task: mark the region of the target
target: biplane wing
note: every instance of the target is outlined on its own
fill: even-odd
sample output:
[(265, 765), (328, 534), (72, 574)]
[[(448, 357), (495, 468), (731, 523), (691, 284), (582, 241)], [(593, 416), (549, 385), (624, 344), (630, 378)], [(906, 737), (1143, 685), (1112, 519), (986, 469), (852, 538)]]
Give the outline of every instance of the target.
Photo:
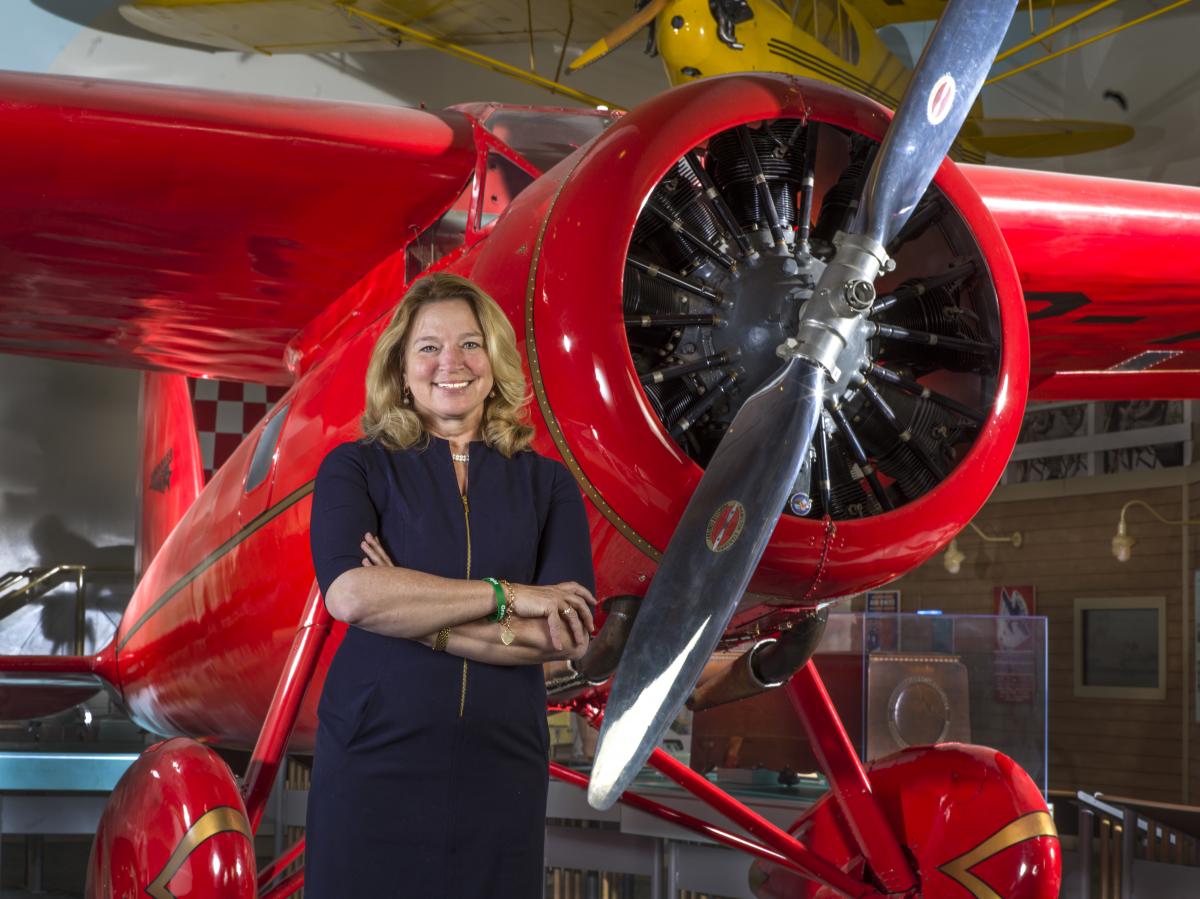
[[(302, 101), (69, 77), (10, 74), (0, 76), (0, 111), (7, 136), (1, 151), (6, 214), (0, 228), (0, 351), (266, 383), (287, 383), (284, 348), (324, 308), (443, 213), (471, 179), (476, 150), (469, 117), (461, 113)], [(965, 167), (1009, 239), (1023, 277), (1032, 326), (1034, 375), (1040, 394), (1068, 395), (1066, 372), (1104, 372), (1144, 354), (1141, 376), (1120, 378), (1136, 395), (1155, 396), (1169, 373), (1200, 370), (1200, 281), (1194, 235), (1200, 232), (1200, 189), (1115, 181), (1123, 190), (1109, 205), (1069, 201), (1089, 179), (1023, 170)]]
[(463, 113), (290, 100), (68, 77), (0, 75), (0, 112), (5, 138), (0, 148), (5, 210), (0, 229), (0, 351), (273, 384), (289, 382), (284, 347), (302, 326), (443, 212), (470, 179), (475, 160), (471, 124)]
[(230, 50), (278, 53), (393, 50), (409, 46), (423, 46), (403, 29), (412, 28), (437, 40), (467, 46), (529, 41), (590, 42), (620, 22), (628, 13), (628, 3), (608, 1), (578, 4), (529, 4), (515, 0), (484, 0), (480, 2), (431, 3), (408, 0), (366, 0), (349, 5), (331, 0), (263, 0), (253, 3), (230, 3), (225, 0), (132, 0), (119, 6), (123, 18), (140, 28), (163, 37)]
[(1194, 187), (1060, 174), (989, 166), (969, 168), (969, 176), (1002, 229), (1020, 274), (1028, 312), (1031, 348), (1031, 398), (1036, 400), (1183, 399), (1200, 397), (1200, 189)]
[[(868, 21), (875, 28), (912, 22), (935, 21), (941, 16), (946, 6), (945, 0), (853, 0), (853, 5)], [(1054, 0), (1022, 0), (1018, 8), (1018, 16), (1031, 8), (1035, 9), (1058, 8), (1066, 6), (1082, 5), (1083, 0), (1076, 0), (1072, 3), (1059, 3)]]

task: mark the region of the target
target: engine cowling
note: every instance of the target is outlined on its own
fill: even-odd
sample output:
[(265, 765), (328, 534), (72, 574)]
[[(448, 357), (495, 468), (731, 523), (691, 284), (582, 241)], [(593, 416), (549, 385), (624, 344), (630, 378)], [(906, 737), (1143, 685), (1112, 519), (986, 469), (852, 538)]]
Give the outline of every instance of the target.
[[(608, 524), (626, 538), (626, 549), (597, 547), (638, 574), (638, 582), (618, 584), (621, 593), (642, 590), (712, 452), (741, 404), (780, 364), (774, 349), (793, 333), (839, 230), (849, 225), (862, 178), (889, 118), (886, 108), (830, 86), (782, 76), (754, 74), (709, 79), (668, 91), (622, 119), (519, 197), (473, 264), (473, 275), (503, 293), (516, 265), (529, 273), (503, 301), (523, 323), (533, 385), (552, 442)], [(1000, 477), (1017, 437), (1028, 384), (1028, 333), (1017, 273), (1000, 232), (975, 190), (948, 159), (892, 251), (897, 270), (879, 281), (870, 334), (854, 364), (838, 372), (817, 443), (828, 451), (824, 466), (814, 450), (813, 479), (796, 485), (791, 509), (784, 511), (734, 626), (761, 618), (760, 601), (787, 607), (817, 605), (891, 580), (929, 558), (975, 515)], [(813, 173), (813, 216), (804, 215), (804, 180)], [(818, 485), (824, 472), (832, 483), (826, 499)]]

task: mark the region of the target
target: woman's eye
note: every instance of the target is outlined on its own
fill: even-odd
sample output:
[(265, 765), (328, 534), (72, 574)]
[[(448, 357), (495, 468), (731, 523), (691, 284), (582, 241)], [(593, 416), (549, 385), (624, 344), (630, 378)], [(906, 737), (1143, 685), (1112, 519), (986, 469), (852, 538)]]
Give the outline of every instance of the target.
[(464, 349), (477, 349), (481, 348), (481, 344), (476, 341), (467, 341), (462, 344)]
[(437, 347), (433, 345), (427, 345), (417, 348), (419, 353), (433, 352), (437, 352)]

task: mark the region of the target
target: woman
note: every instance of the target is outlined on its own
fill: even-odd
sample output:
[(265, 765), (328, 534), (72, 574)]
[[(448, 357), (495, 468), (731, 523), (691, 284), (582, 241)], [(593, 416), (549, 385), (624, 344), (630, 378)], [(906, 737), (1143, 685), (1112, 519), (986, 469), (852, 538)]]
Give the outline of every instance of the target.
[(440, 273), (414, 283), (375, 346), (367, 374), (364, 440), (335, 447), (319, 468), (312, 507), (311, 540), (317, 577), (331, 615), (351, 625), (331, 665), (318, 708), (319, 723), (307, 820), (306, 890), (311, 899), (400, 896), (418, 899), (541, 897), (548, 744), (541, 662), (583, 655), (592, 625), (593, 579), (587, 525), (580, 493), (564, 466), (529, 451), (533, 430), (526, 422), (527, 391), (512, 327), (494, 301), (466, 279)]

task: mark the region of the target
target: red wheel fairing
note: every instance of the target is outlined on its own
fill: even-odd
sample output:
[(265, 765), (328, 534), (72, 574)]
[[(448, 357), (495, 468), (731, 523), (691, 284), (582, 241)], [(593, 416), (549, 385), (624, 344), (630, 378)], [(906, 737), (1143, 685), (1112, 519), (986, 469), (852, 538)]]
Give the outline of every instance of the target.
[[(881, 760), (868, 767), (872, 789), (890, 823), (917, 866), (921, 899), (1057, 899), (1061, 885), (1061, 849), (1054, 823), (1035, 784), (1013, 760), (995, 750), (963, 744), (942, 744), (930, 747), (914, 747)], [(818, 800), (789, 831), (809, 847), (851, 874), (863, 876), (864, 862), (830, 795)], [(774, 864), (755, 861), (750, 877), (751, 888), (760, 899), (833, 899), (837, 894)]]
[(249, 899), (256, 895), (256, 866), (252, 838), (244, 805), (230, 769), (211, 749), (186, 738), (175, 738), (148, 747), (122, 777), (105, 807), (89, 859), (86, 895), (89, 899), (122, 899), (134, 896), (161, 899)]

